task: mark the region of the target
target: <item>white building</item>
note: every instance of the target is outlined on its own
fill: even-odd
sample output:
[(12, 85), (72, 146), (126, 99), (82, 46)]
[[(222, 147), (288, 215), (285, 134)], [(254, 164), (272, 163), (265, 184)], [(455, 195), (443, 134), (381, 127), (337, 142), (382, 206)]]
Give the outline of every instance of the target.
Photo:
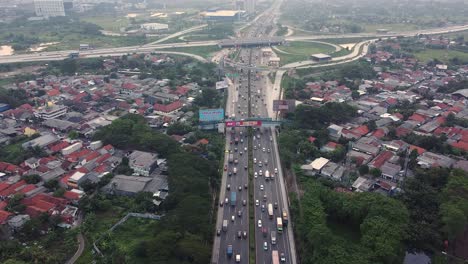
[(67, 107), (65, 106), (49, 104), (51, 105), (41, 108), (34, 112), (34, 115), (39, 118), (46, 119), (44, 120), (51, 119), (55, 119), (67, 113)]
[(34, 4), (35, 10), (36, 15), (40, 17), (50, 17), (65, 16), (64, 4), (63, 0), (34, 0)]
[(168, 24), (156, 23), (143, 23), (145, 24), (141, 24), (140, 27), (141, 29), (149, 31), (154, 31), (158, 32), (162, 31), (166, 31), (170, 28), (168, 28)]

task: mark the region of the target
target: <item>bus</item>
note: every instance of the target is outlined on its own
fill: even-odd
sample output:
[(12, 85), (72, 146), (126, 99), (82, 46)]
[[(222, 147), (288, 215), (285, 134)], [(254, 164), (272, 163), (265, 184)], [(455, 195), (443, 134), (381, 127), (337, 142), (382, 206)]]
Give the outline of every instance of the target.
[(273, 219), (273, 207), (271, 203), (269, 203), (268, 206), (268, 210), (269, 218), (272, 219)]
[(283, 230), (282, 218), (281, 217), (277, 217), (277, 229), (280, 234)]
[(277, 250), (273, 250), (272, 253), (272, 264), (279, 264), (279, 257), (278, 252)]

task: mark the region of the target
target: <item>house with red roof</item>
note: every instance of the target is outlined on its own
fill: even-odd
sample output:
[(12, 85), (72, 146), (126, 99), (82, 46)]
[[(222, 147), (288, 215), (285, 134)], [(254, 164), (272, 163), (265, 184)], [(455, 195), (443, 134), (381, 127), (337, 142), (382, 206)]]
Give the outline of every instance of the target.
[(393, 157), (395, 155), (390, 151), (383, 151), (375, 157), (369, 164), (369, 168), (376, 168), (380, 169), (384, 163)]
[(410, 120), (418, 122), (419, 124), (424, 123), (427, 119), (428, 118), (424, 116), (416, 113), (415, 113), (409, 117), (408, 120)]
[(183, 107), (182, 101), (178, 100), (166, 105), (156, 103), (153, 107), (154, 110), (159, 112), (168, 113), (172, 112), (179, 109)]
[(467, 151), (468, 151), (468, 142), (464, 141), (463, 141), (459, 140), (461, 141), (451, 143), (450, 145), (455, 148), (460, 150)]
[(2, 210), (0, 210), (0, 225), (2, 225), (6, 224), (8, 219), (9, 219), (9, 217), (13, 215), (12, 213)]
[(135, 84), (126, 82), (124, 83), (123, 83), (121, 87), (124, 89), (129, 90), (133, 90), (139, 87)]
[(59, 141), (59, 142), (54, 144), (50, 146), (49, 145), (49, 149), (52, 153), (56, 153), (59, 152), (63, 149), (69, 146), (70, 144), (69, 142), (65, 141)]
[(424, 154), (422, 153), (426, 152), (426, 149), (422, 148), (418, 146), (412, 145), (409, 146), (410, 151), (416, 150), (418, 154), (419, 155)]
[(320, 150), (324, 152), (332, 152), (336, 150), (336, 148), (337, 148), (342, 145), (335, 142), (329, 141), (328, 143), (323, 146), (322, 146)]
[(354, 133), (358, 135), (363, 136), (370, 132), (369, 131), (368, 127), (366, 125), (362, 125), (358, 127), (351, 130)]
[(372, 136), (377, 138), (380, 139), (382, 138), (387, 134), (388, 130), (383, 128), (379, 128), (375, 130), (372, 134)]
[(185, 86), (180, 86), (176, 88), (176, 90), (170, 92), (171, 94), (175, 94), (181, 96), (185, 96), (190, 90), (191, 89)]

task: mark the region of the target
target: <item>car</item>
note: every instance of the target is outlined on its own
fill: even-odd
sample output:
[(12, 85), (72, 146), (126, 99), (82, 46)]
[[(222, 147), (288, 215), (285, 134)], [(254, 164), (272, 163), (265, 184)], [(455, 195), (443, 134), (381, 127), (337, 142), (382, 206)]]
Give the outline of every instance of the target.
[(286, 262), (285, 254), (283, 253), (281, 253), (280, 256), (280, 261), (282, 262)]
[(219, 236), (221, 235), (221, 229), (218, 228), (216, 233), (218, 237)]
[(262, 167), (262, 161), (259, 161), (258, 164), (259, 167)]
[(266, 252), (268, 249), (268, 243), (266, 242), (264, 242), (263, 247), (263, 248)]
[(254, 146), (254, 150), (257, 150), (257, 146)]
[(247, 147), (244, 147), (244, 151), (247, 151)]
[(265, 152), (266, 150), (266, 148), (262, 148), (262, 151)]
[(229, 183), (226, 188), (228, 189), (226, 190), (230, 190), (231, 187)]
[(239, 142), (244, 143), (244, 140), (242, 139), (239, 140), (241, 141)]
[(235, 221), (235, 217), (236, 216), (232, 215), (231, 220), (233, 223)]
[(274, 140), (273, 139), (271, 135), (270, 137), (270, 141)]
[(220, 207), (223, 207), (223, 203), (224, 205), (223, 201), (220, 201)]
[(244, 166), (244, 170), (247, 170), (247, 166)]
[(238, 189), (240, 191), (242, 191), (242, 186), (239, 186)]
[(232, 171), (229, 171), (228, 174), (228, 176), (232, 176)]
[(247, 238), (247, 231), (243, 231), (243, 237), (244, 239)]
[(265, 210), (265, 206), (263, 203), (261, 206), (261, 211), (264, 212)]
[(264, 191), (262, 190), (264, 190), (264, 186), (262, 185), (260, 185), (260, 190)]
[(227, 204), (228, 204), (229, 200), (226, 196), (224, 203)]
[(241, 217), (242, 215), (242, 211), (240, 209), (238, 212), (238, 217)]
[(255, 203), (256, 206), (259, 206), (259, 200), (256, 200)]
[(266, 158), (264, 161), (265, 166), (266, 165), (268, 165), (268, 160)]
[(247, 189), (248, 187), (248, 185), (246, 184), (244, 184), (244, 189)]
[(259, 170), (259, 175), (262, 176), (263, 175), (263, 171), (261, 170)]
[(275, 174), (278, 174), (278, 168), (275, 168), (274, 171)]
[(274, 209), (277, 209), (278, 207), (278, 203), (276, 201), (274, 204)]
[(233, 143), (232, 139), (230, 142), (231, 146)]
[(243, 206), (246, 206), (247, 202), (246, 204), (246, 200), (243, 200), (242, 203)]
[(269, 153), (272, 151), (269, 149), (266, 151)]
[(268, 228), (267, 227), (263, 227), (262, 230), (263, 237), (267, 237), (268, 235)]
[(262, 222), (259, 218), (258, 223), (258, 227), (261, 228), (262, 226)]
[(254, 165), (255, 164), (257, 163), (257, 159), (255, 157), (253, 160)]
[(227, 171), (227, 165), (224, 165), (224, 171)]
[(257, 178), (258, 177), (258, 173), (256, 172), (254, 172), (254, 177)]
[(237, 146), (234, 150), (236, 153), (238, 150)]
[(240, 239), (242, 236), (242, 232), (240, 231), (237, 232), (237, 237)]

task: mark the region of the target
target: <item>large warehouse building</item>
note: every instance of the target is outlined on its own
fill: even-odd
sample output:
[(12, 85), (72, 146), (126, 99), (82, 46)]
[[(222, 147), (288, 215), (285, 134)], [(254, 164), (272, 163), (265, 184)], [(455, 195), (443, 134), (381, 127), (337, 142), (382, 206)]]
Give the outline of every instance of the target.
[(215, 21), (231, 21), (240, 20), (244, 15), (245, 11), (231, 10), (218, 10), (216, 11), (210, 12), (206, 12), (202, 13), (202, 16), (206, 19), (204, 20)]

